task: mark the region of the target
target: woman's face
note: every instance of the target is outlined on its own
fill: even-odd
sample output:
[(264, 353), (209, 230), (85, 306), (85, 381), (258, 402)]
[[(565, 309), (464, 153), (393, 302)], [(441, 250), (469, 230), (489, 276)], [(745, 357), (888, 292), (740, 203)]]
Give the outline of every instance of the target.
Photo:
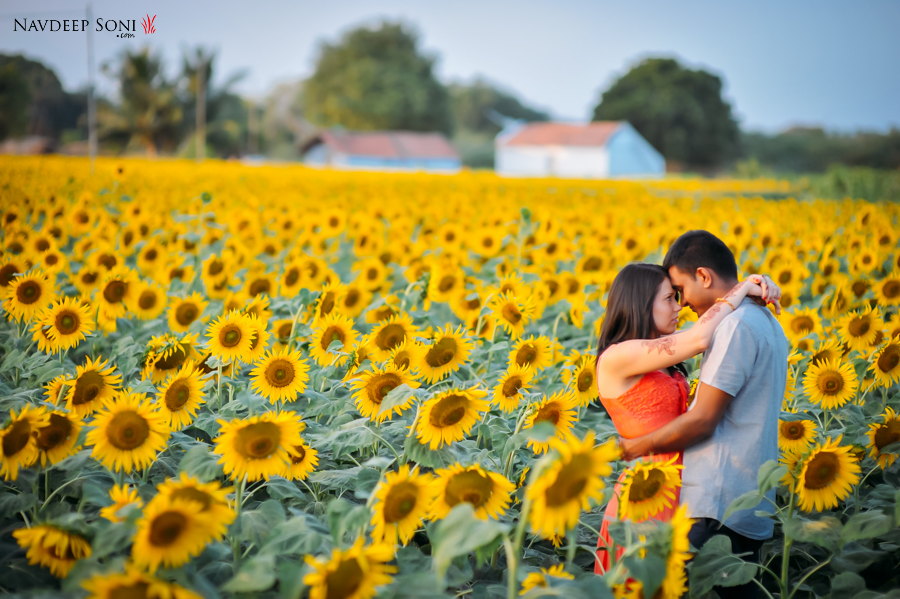
[(677, 327), (678, 321), (678, 315), (682, 307), (676, 297), (676, 293), (669, 279), (665, 277), (659, 286), (652, 306), (654, 323), (657, 330), (662, 335), (674, 333)]

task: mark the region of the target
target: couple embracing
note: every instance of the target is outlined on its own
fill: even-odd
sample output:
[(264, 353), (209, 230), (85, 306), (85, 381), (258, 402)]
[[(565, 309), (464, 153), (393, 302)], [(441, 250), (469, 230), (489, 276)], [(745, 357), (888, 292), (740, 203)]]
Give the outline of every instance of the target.
[[(680, 498), (694, 522), (688, 538), (697, 550), (711, 537), (720, 533), (730, 537), (734, 553), (750, 553), (747, 559), (758, 563), (761, 544), (774, 533), (772, 520), (754, 514), (755, 510), (772, 511), (769, 502), (723, 517), (731, 501), (756, 487), (758, 469), (765, 461), (778, 459), (777, 428), (786, 379), (788, 343), (778, 322), (764, 305), (771, 302), (779, 312), (780, 289), (766, 276), (754, 275), (739, 283), (734, 255), (722, 241), (707, 231), (688, 231), (674, 242), (661, 265), (631, 264), (618, 273), (611, 287), (597, 351), (596, 374), (599, 396), (619, 434), (625, 460), (639, 458), (683, 464)], [(614, 495), (606, 510), (601, 528), (595, 570), (600, 574), (610, 567), (608, 523), (618, 518), (618, 499)], [(688, 407), (688, 388), (682, 361), (704, 352), (695, 398)], [(699, 315), (698, 321), (686, 331), (676, 332), (679, 311), (686, 305)], [(753, 596), (757, 588), (753, 582), (730, 590), (729, 596)], [(677, 504), (653, 517), (665, 520), (671, 517)]]

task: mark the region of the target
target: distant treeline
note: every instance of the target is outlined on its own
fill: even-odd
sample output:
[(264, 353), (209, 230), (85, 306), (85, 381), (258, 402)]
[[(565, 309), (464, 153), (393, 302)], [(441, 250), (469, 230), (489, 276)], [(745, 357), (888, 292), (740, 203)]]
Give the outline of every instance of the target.
[[(125, 51), (100, 69), (115, 84), (116, 96), (98, 98), (98, 129), (102, 153), (193, 156), (201, 147), (205, 155), (225, 158), (259, 154), (275, 160), (298, 160), (304, 143), (322, 127), (342, 127), (359, 130), (400, 129), (447, 133), (468, 167), (492, 168), (495, 134), (510, 124), (550, 120), (549, 112), (532, 106), (496, 84), (483, 79), (446, 84), (436, 79), (433, 67), (436, 58), (419, 50), (417, 33), (403, 24), (385, 23), (348, 32), (335, 42), (322, 44), (314, 73), (308, 79), (278, 86), (259, 102), (240, 97), (232, 88), (244, 73), (234, 74), (214, 86), (215, 53), (198, 47), (183, 55), (177, 73), (168, 75), (160, 57), (147, 49)], [(721, 96), (722, 79), (701, 69), (691, 70), (668, 58), (649, 58), (634, 66), (602, 93), (591, 115), (592, 120), (627, 120), (665, 156), (671, 169), (709, 174), (736, 172), (744, 176), (799, 173), (826, 173), (836, 165), (886, 170), (900, 169), (900, 130), (838, 134), (819, 128), (795, 128), (773, 135), (741, 131), (729, 103)], [(87, 135), (86, 91), (66, 92), (52, 68), (21, 55), (0, 55), (0, 139), (41, 138), (29, 151), (85, 152)]]

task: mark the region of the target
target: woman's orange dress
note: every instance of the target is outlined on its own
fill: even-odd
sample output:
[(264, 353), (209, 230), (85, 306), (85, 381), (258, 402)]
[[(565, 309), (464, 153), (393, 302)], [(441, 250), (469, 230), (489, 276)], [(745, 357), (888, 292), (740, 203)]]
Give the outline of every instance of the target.
[[(661, 371), (654, 371), (646, 374), (626, 392), (618, 397), (610, 399), (600, 396), (600, 400), (608, 412), (619, 434), (625, 438), (633, 438), (652, 432), (686, 411), (689, 392), (688, 386), (684, 376), (677, 372), (671, 376)], [(608, 531), (610, 522), (618, 518), (618, 501), (621, 485), (617, 482), (612, 498), (606, 508), (600, 530), (597, 553), (598, 559), (595, 563), (595, 573), (602, 574), (610, 568), (609, 554), (606, 549), (612, 542)], [(678, 505), (680, 487), (676, 491), (674, 504), (657, 514), (653, 518), (664, 521), (670, 519)], [(680, 465), (682, 461), (681, 452), (650, 455), (644, 458), (653, 461), (666, 461), (677, 455), (676, 463)], [(616, 557), (620, 558), (625, 549), (619, 546)]]

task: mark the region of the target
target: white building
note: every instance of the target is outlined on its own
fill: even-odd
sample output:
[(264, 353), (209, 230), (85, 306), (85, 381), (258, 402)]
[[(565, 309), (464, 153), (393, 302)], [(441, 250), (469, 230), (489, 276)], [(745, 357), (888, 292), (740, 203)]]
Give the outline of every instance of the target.
[(657, 177), (665, 174), (665, 158), (626, 121), (603, 121), (581, 124), (543, 122), (528, 124), (514, 130), (501, 132), (495, 140), (495, 169), (498, 174), (509, 176), (537, 176), (577, 178), (641, 177)]

